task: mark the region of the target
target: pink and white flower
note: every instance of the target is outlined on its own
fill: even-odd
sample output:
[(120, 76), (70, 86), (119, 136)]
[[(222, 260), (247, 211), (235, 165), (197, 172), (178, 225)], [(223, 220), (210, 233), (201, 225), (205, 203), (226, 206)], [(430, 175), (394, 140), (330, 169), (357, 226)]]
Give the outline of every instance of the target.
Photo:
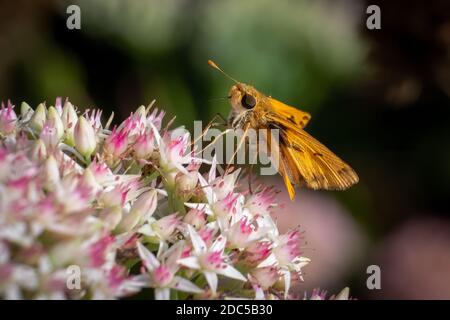
[(194, 284), (188, 280), (176, 275), (178, 268), (177, 264), (168, 263), (170, 264), (162, 264), (145, 246), (138, 242), (137, 244), (138, 252), (143, 264), (147, 270), (147, 273), (136, 277), (135, 280), (142, 284), (142, 286), (146, 286), (155, 288), (155, 299), (160, 300), (168, 300), (170, 297), (170, 289), (191, 293), (200, 293), (204, 290), (202, 290)]
[[(303, 278), (302, 268), (310, 261), (301, 252), (302, 236), (297, 229), (281, 235), (271, 215), (276, 208), (276, 191), (259, 185), (252, 195), (239, 186), (239, 169), (218, 176), (217, 160), (207, 161), (191, 150), (191, 137), (186, 130), (162, 128), (163, 112), (142, 106), (111, 131), (112, 116), (103, 126), (100, 110), (87, 110), (82, 116), (68, 100), (63, 103), (58, 97), (53, 108), (41, 103), (34, 112), (25, 102), (21, 106), (21, 116), (17, 117), (10, 102), (0, 110), (0, 298), (67, 299), (109, 299), (132, 295), (147, 287), (154, 287), (156, 299), (169, 299), (174, 291), (186, 292), (189, 298), (229, 298), (238, 297), (262, 299), (295, 298), (289, 291), (292, 279)], [(69, 289), (66, 282), (68, 266), (78, 266), (82, 272), (79, 289)], [(134, 267), (138, 256), (142, 264), (140, 275)], [(151, 174), (147, 173), (147, 165), (151, 165)], [(201, 288), (206, 281), (208, 288)], [(314, 299), (322, 294), (313, 294)], [(338, 298), (346, 296), (344, 291)]]
[(246, 282), (247, 280), (238, 270), (233, 267), (224, 254), (224, 250), (226, 242), (226, 238), (222, 236), (218, 236), (214, 242), (209, 248), (194, 228), (188, 225), (188, 230), (193, 249), (193, 255), (179, 260), (178, 263), (186, 267), (200, 271), (205, 276), (210, 288), (213, 292), (217, 292), (218, 279), (217, 274), (230, 278)]

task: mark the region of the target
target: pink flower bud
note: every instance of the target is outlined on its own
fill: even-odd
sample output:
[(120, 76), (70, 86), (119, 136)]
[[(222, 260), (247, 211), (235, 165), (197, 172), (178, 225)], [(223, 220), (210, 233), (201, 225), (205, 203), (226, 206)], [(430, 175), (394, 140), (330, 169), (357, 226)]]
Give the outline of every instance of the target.
[(184, 216), (183, 221), (193, 226), (194, 228), (199, 229), (203, 227), (206, 223), (207, 222), (206, 217), (205, 211), (196, 209), (190, 209), (187, 214)]
[(13, 107), (10, 101), (8, 101), (6, 109), (3, 103), (1, 104), (0, 115), (0, 133), (4, 135), (8, 135), (14, 132), (14, 131), (16, 124), (17, 116), (13, 109)]
[(133, 147), (135, 154), (136, 159), (145, 159), (149, 157), (153, 153), (154, 149), (154, 138), (152, 133), (150, 132), (151, 133), (146, 133), (139, 135)]
[(105, 152), (113, 156), (113, 158), (117, 158), (125, 152), (128, 146), (128, 133), (124, 130), (117, 132), (115, 128), (105, 141), (104, 148), (105, 148)]
[(168, 172), (173, 172), (175, 169), (180, 171), (184, 169), (183, 165), (189, 163), (190, 161), (189, 151), (190, 147), (189, 133), (184, 133), (184, 129), (182, 133), (178, 132), (178, 135), (174, 134), (175, 138), (168, 134), (164, 136), (163, 141), (161, 141), (160, 152), (160, 164), (163, 171)]
[(160, 111), (159, 114), (157, 109), (154, 109), (151, 114), (147, 117), (147, 122), (151, 122), (159, 131), (161, 128), (162, 120), (165, 114), (165, 112), (164, 111)]
[(82, 116), (80, 116), (75, 127), (74, 134), (75, 146), (78, 151), (86, 158), (90, 156), (94, 151), (96, 147), (96, 139), (95, 132), (91, 124)]

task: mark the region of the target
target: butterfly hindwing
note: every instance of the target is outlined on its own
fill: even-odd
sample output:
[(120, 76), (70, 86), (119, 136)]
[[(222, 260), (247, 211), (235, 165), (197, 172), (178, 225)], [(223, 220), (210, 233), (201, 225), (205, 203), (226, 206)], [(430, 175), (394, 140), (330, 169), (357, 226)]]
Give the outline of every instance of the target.
[[(312, 189), (339, 190), (345, 190), (358, 182), (358, 176), (354, 170), (342, 160), (326, 147), (302, 129), (286, 129), (281, 135), (281, 149), (290, 156), (290, 161), (295, 163), (295, 167), (307, 187)], [(301, 183), (300, 179), (295, 183)]]

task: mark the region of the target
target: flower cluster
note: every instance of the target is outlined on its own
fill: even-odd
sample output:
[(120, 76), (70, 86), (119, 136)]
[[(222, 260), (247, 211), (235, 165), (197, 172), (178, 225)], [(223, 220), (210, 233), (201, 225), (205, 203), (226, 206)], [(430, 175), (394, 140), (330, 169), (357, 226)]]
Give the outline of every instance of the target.
[(18, 111), (9, 101), (0, 109), (0, 298), (12, 299), (110, 299), (137, 294), (147, 287), (156, 299), (221, 298), (280, 299), (291, 298), (290, 289), (293, 281), (302, 280), (302, 269), (310, 260), (302, 255), (302, 234), (297, 228), (281, 235), (270, 214), (275, 207), (276, 192), (271, 188), (258, 185), (252, 194), (239, 187), (240, 170), (217, 174), (221, 169), (215, 161), (207, 162), (190, 149), (192, 142), (189, 133), (181, 128), (170, 130), (162, 126), (164, 113), (154, 108), (141, 106), (119, 125), (111, 128), (112, 116), (103, 126), (101, 110), (87, 110), (82, 114), (69, 101), (58, 98), (53, 106), (38, 105), (34, 110), (24, 102)]

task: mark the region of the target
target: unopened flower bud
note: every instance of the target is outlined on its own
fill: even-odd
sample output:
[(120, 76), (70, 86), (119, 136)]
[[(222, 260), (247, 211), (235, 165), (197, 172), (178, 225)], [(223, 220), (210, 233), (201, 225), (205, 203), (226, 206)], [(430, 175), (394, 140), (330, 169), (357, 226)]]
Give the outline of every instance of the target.
[(190, 191), (195, 188), (198, 182), (198, 175), (197, 171), (193, 171), (186, 174), (180, 174), (176, 177), (176, 181), (177, 189), (181, 192), (186, 192)]
[(152, 133), (149, 133), (145, 134), (139, 135), (133, 147), (135, 154), (136, 159), (145, 159), (149, 157), (152, 153), (154, 149), (154, 142), (153, 135)]
[(61, 139), (64, 133), (64, 126), (61, 118), (58, 112), (55, 107), (51, 106), (48, 110), (48, 120), (52, 122), (54, 127), (56, 131), (56, 134), (59, 140)]
[(128, 146), (128, 134), (126, 131), (122, 131), (116, 132), (114, 129), (111, 134), (105, 141), (104, 147), (106, 152), (107, 153), (113, 156), (113, 158), (117, 158), (126, 151), (126, 150)]
[(90, 156), (94, 151), (96, 147), (96, 138), (94, 129), (90, 123), (82, 116), (80, 116), (75, 127), (74, 134), (75, 146), (78, 151), (86, 158)]
[(20, 113), (23, 118), (27, 118), (28, 114), (33, 112), (32, 108), (25, 102), (22, 102), (21, 105), (20, 109)]
[(65, 132), (65, 138), (64, 142), (70, 146), (74, 146), (75, 145), (74, 138), (74, 129), (76, 124), (78, 120), (78, 116), (72, 104), (68, 101), (66, 101), (63, 107), (62, 112), (61, 118)]
[(32, 116), (30, 120), (30, 127), (36, 131), (36, 132), (40, 133), (43, 128), (46, 121), (46, 108), (44, 104), (40, 103), (37, 107)]
[(145, 192), (139, 196), (132, 206), (129, 213), (123, 217), (123, 219), (120, 224), (118, 228), (122, 231), (128, 231), (135, 227), (138, 223), (147, 220), (154, 212), (156, 208), (157, 204), (157, 194), (156, 190), (152, 189), (152, 190)]

